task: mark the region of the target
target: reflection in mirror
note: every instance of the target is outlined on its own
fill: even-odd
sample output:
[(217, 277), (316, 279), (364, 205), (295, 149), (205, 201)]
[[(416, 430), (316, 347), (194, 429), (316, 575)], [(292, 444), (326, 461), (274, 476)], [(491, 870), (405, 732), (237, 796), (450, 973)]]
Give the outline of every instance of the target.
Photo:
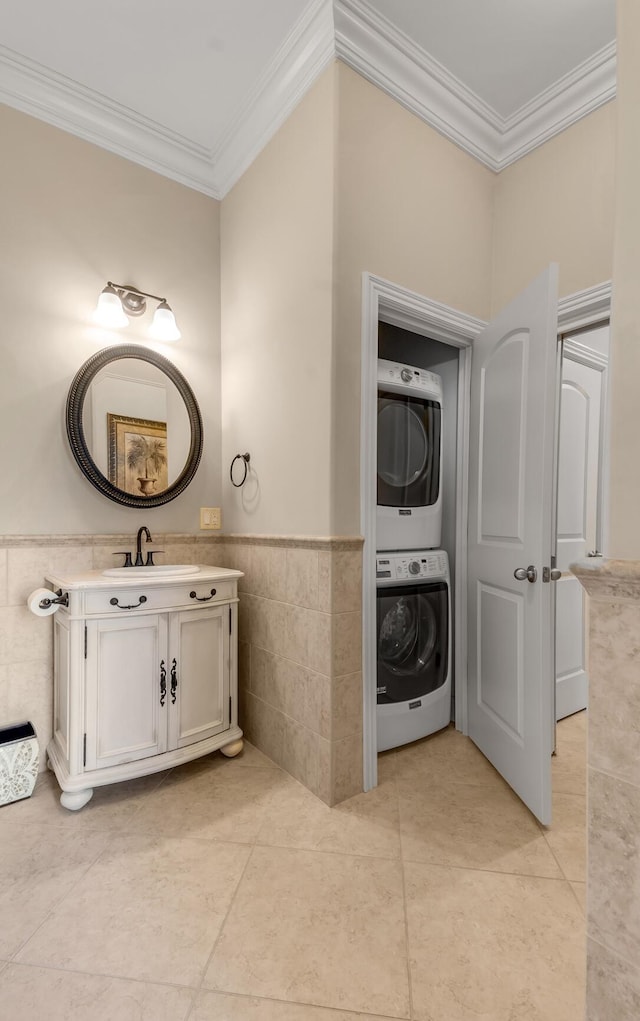
[(189, 453), (190, 425), (185, 405), (176, 387), (158, 367), (138, 359), (119, 359), (102, 368), (96, 375), (88, 389), (83, 408), (83, 427), (88, 448), (97, 467), (116, 487), (134, 495), (149, 496), (164, 492), (177, 478), (184, 467)]
[(171, 362), (154, 352), (134, 345), (124, 345), (99, 352), (87, 361), (77, 374), (71, 386), (67, 402), (67, 431), (73, 453), (85, 476), (104, 494), (117, 502), (132, 506), (158, 506), (174, 498), (189, 484), (198, 466), (202, 448), (202, 423), (196, 400), (186, 380)]

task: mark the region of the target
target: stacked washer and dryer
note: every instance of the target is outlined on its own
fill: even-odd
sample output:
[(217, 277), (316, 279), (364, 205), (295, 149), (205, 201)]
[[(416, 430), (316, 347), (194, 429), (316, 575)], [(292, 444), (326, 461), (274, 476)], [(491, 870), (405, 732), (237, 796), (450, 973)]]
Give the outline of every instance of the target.
[(376, 616), (377, 658), (377, 722), (378, 752), (417, 740), (448, 725), (451, 715), (451, 606), (448, 555), (440, 548), (442, 531), (442, 379), (426, 369), (378, 359)]

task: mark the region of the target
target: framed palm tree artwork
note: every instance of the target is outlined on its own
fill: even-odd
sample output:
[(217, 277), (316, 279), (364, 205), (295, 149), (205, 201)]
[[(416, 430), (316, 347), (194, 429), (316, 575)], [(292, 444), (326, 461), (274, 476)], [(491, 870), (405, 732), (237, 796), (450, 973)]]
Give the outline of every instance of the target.
[(167, 439), (167, 429), (166, 422), (147, 420), (107, 413), (108, 453), (109, 481), (126, 492), (138, 496), (153, 496), (168, 489)]

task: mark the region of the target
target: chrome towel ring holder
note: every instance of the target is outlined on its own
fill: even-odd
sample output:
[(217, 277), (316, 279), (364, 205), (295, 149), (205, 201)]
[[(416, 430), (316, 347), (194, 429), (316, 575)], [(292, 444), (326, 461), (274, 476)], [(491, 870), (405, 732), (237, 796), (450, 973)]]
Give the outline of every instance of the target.
[[(230, 479), (233, 486), (239, 488), (243, 486), (247, 478), (249, 467), (250, 457), (250, 453), (246, 452), (247, 453), (235, 455), (231, 463), (230, 470)], [(236, 461), (243, 461), (244, 472), (241, 479), (237, 482), (235, 481), (233, 472)]]

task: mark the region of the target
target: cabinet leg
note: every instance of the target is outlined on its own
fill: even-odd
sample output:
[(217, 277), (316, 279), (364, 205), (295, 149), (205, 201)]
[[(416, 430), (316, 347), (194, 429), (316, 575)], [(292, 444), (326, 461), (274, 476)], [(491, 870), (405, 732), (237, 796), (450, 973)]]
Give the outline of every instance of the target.
[(225, 746), (220, 748), (221, 753), (227, 757), (234, 757), (242, 751), (243, 747), (243, 739), (239, 738)]
[(83, 790), (72, 792), (62, 791), (60, 798), (60, 802), (63, 807), (71, 811), (75, 811), (79, 810), (90, 801), (93, 795), (93, 788), (88, 788)]

